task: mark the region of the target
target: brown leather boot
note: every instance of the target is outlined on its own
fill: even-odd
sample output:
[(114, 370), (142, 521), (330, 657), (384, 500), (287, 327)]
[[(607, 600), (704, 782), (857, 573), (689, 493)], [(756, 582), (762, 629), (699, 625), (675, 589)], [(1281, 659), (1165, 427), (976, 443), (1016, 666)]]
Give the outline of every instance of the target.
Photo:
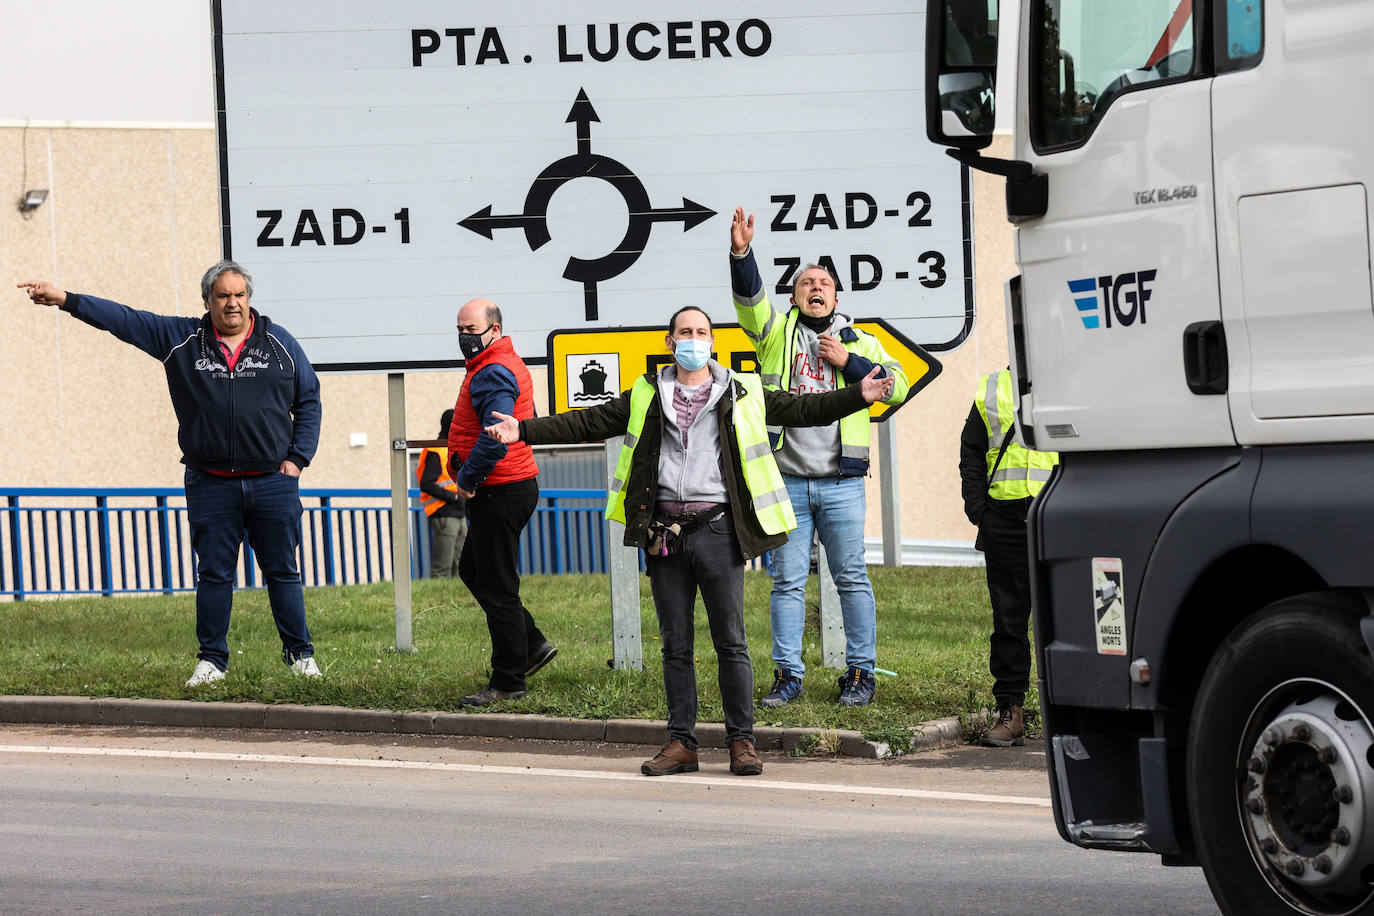
[(1018, 705), (999, 708), (997, 723), (984, 734), (982, 741), (982, 745), (996, 747), (1023, 746), (1025, 742), (1024, 716), (1023, 707)]
[(687, 772), (696, 772), (698, 768), (698, 757), (697, 752), (686, 747), (680, 739), (674, 738), (652, 759), (644, 762), (641, 767), (642, 774), (648, 776), (661, 776)]
[(738, 738), (730, 742), (729, 748), (730, 758), (730, 769), (733, 774), (741, 776), (749, 776), (761, 774), (763, 767), (761, 760), (756, 752), (754, 743), (745, 738)]

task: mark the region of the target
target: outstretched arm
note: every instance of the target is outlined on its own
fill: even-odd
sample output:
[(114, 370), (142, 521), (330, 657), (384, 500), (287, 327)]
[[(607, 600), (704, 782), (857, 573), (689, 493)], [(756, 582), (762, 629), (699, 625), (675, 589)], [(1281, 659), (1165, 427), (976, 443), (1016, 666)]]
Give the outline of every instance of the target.
[(200, 319), (160, 315), (126, 306), (116, 302), (78, 293), (67, 293), (43, 281), (26, 281), (17, 284), (34, 303), (47, 306), (56, 306), (87, 324), (107, 332), (158, 359), (165, 359), (172, 349), (196, 331)]
[(484, 434), (505, 447), (521, 440), (533, 445), (584, 442), (595, 442), (622, 435), (627, 431), (630, 413), (629, 392), (624, 392), (613, 400), (592, 407), (570, 410), (548, 416), (517, 420), (510, 414), (498, 411), (491, 412), (497, 422), (484, 427)]
[(793, 427), (804, 426), (825, 426), (859, 410), (890, 393), (893, 382), (892, 378), (878, 378), (876, 367), (860, 383), (820, 394), (801, 394), (765, 389), (766, 416), (769, 424)]

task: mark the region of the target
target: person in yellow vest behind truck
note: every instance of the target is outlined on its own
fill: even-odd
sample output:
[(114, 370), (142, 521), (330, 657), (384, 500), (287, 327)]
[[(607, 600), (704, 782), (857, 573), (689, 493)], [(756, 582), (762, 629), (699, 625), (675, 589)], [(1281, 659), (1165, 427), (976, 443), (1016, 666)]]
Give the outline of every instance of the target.
[(961, 487), (966, 516), (979, 530), (975, 547), (985, 553), (986, 576), (993, 615), (989, 662), (998, 714), (996, 724), (985, 734), (982, 743), (987, 746), (1019, 746), (1025, 744), (1024, 697), (1029, 685), (1031, 656), (1028, 626), (1031, 608), (1027, 524), (1027, 516), (1032, 500), (1041, 491), (1059, 460), (1058, 453), (1030, 450), (1017, 441), (1014, 422), (1015, 399), (1009, 369), (982, 377), (961, 437), (960, 456)]
[(689, 305), (671, 316), (665, 341), (675, 362), (636, 380), (632, 389), (603, 404), (547, 417), (519, 420), (501, 413), (484, 432), (503, 443), (571, 443), (625, 436), (609, 493), (607, 517), (625, 524), (624, 544), (643, 549), (661, 634), (669, 743), (640, 769), (650, 777), (698, 770), (697, 699), (694, 660), (694, 604), (700, 591), (718, 659), (718, 674), (732, 774), (757, 775), (763, 770), (753, 737), (753, 674), (742, 613), (745, 562), (784, 543), (796, 520), (768, 441), (767, 425), (810, 426), (830, 424), (891, 392), (892, 381), (870, 375), (854, 385), (822, 395), (805, 397), (764, 389), (757, 375), (732, 372), (710, 358), (714, 338), (710, 320), (704, 311)]
[[(425, 448), (420, 454), (417, 470), (421, 504), (429, 520), (431, 539), (431, 576), (437, 578), (452, 578), (458, 575), (458, 565), (468, 529), (464, 502), (448, 469), (448, 450), (446, 446), (438, 448)], [(450, 409), (444, 411), (441, 417), (441, 428), (437, 438), (447, 441), (454, 411)]]

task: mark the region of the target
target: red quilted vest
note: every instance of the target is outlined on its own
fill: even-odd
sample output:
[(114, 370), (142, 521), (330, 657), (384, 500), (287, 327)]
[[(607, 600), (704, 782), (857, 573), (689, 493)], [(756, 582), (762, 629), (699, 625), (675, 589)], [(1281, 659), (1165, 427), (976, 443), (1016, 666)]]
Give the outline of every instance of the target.
[[(503, 366), (514, 374), (519, 390), (513, 414), (519, 421), (535, 416), (532, 394), (532, 381), (526, 366), (515, 352), (510, 337), (501, 337), (475, 357), (466, 362), (467, 371), (460, 389), (449, 434), (448, 446), (455, 463), (465, 462), (482, 431), (482, 426), (494, 423), (494, 418), (477, 418), (469, 390), (471, 380), (483, 367), (494, 364)], [(522, 441), (508, 446), (507, 455), (498, 462), (484, 481), (482, 485), (498, 485), (537, 477), (538, 470), (531, 447)]]

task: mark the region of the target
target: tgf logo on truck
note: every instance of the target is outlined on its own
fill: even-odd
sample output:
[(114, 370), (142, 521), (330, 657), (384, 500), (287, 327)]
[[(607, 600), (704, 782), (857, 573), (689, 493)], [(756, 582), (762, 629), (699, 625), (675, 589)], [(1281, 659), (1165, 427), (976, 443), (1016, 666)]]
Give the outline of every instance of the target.
[[(1113, 327), (1113, 314), (1119, 326), (1129, 326), (1139, 321), (1140, 325), (1146, 323), (1146, 304), (1153, 292), (1147, 287), (1156, 277), (1157, 269), (1148, 269), (1111, 276), (1090, 277), (1067, 281), (1085, 329), (1095, 329), (1100, 326)], [(1101, 308), (1099, 312), (1099, 289)]]

